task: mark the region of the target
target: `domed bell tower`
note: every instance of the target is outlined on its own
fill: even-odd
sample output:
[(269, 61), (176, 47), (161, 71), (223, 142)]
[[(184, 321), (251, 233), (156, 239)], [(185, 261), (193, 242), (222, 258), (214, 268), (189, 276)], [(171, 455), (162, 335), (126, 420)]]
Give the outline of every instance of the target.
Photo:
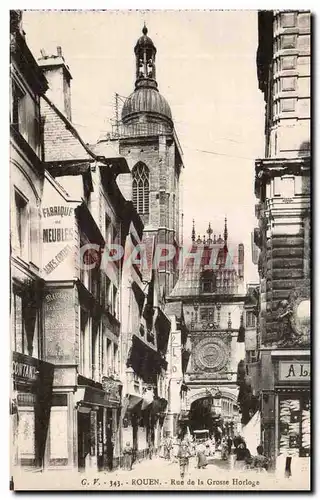
[[(132, 175), (132, 200), (145, 225), (145, 238), (154, 237), (156, 245), (170, 244), (179, 249), (179, 224), (180, 210), (179, 189), (180, 177), (183, 166), (182, 151), (174, 129), (170, 106), (164, 97), (159, 93), (156, 78), (156, 48), (148, 33), (147, 27), (144, 25), (141, 36), (134, 47), (136, 61), (135, 90), (125, 101), (121, 115), (122, 121), (121, 132), (119, 140), (119, 153), (127, 159)], [(170, 293), (178, 278), (178, 270), (173, 259), (162, 264), (160, 268), (160, 282), (166, 294)]]

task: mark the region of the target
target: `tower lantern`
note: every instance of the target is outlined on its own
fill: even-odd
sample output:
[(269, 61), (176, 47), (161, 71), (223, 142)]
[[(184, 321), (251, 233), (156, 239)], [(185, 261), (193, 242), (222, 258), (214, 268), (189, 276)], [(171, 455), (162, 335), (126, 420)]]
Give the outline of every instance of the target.
[(136, 57), (136, 89), (143, 86), (151, 86), (157, 88), (156, 75), (155, 61), (156, 55), (156, 49), (151, 38), (147, 36), (148, 30), (145, 24), (142, 30), (143, 34), (138, 40), (134, 50)]

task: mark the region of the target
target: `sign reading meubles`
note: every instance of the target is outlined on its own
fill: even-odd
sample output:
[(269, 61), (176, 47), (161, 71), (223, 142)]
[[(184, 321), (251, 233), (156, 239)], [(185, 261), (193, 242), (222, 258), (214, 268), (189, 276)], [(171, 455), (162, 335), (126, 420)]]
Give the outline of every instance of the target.
[(74, 207), (69, 206), (59, 193), (55, 192), (50, 198), (50, 204), (44, 204), (41, 210), (42, 220), (43, 261), (43, 266), (44, 276), (46, 280), (72, 279), (73, 270), (74, 248), (75, 226)]

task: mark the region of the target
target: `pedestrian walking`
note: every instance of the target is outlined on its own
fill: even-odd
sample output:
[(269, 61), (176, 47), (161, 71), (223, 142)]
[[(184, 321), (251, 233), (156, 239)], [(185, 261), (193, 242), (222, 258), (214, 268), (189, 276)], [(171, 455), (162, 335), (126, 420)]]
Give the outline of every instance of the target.
[(226, 437), (223, 437), (221, 443), (221, 459), (223, 460), (227, 460), (229, 455), (228, 450), (228, 446)]
[(196, 448), (197, 458), (197, 468), (200, 469), (204, 469), (207, 465), (206, 451), (206, 447), (204, 443), (204, 441), (200, 441)]
[(165, 439), (164, 446), (164, 457), (166, 460), (170, 460), (171, 456), (172, 444), (171, 438), (169, 436)]
[(184, 437), (180, 439), (179, 446), (178, 455), (180, 470), (180, 475), (182, 479), (183, 479), (185, 475), (188, 471), (189, 464), (189, 460), (191, 455), (189, 443), (185, 437)]
[(216, 447), (216, 443), (213, 435), (210, 441), (211, 444), (210, 445), (211, 455), (214, 456), (215, 454)]
[(205, 453), (207, 457), (211, 455), (211, 440), (208, 438), (205, 442)]
[(172, 461), (175, 462), (178, 460), (179, 443), (179, 439), (176, 435), (171, 442), (171, 449)]
[(127, 470), (131, 471), (132, 469), (132, 465), (133, 459), (132, 461), (133, 455), (133, 450), (129, 442), (127, 442), (123, 450), (124, 464), (124, 469)]

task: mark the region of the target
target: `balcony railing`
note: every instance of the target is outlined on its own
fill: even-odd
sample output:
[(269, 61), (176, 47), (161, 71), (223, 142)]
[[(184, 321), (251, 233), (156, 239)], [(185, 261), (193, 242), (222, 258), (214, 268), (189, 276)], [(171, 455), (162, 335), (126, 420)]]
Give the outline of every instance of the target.
[(173, 133), (173, 128), (169, 125), (161, 123), (137, 123), (128, 125), (118, 124), (112, 125), (112, 132), (108, 135), (110, 135), (110, 139), (125, 138), (130, 137), (153, 136), (171, 134)]

